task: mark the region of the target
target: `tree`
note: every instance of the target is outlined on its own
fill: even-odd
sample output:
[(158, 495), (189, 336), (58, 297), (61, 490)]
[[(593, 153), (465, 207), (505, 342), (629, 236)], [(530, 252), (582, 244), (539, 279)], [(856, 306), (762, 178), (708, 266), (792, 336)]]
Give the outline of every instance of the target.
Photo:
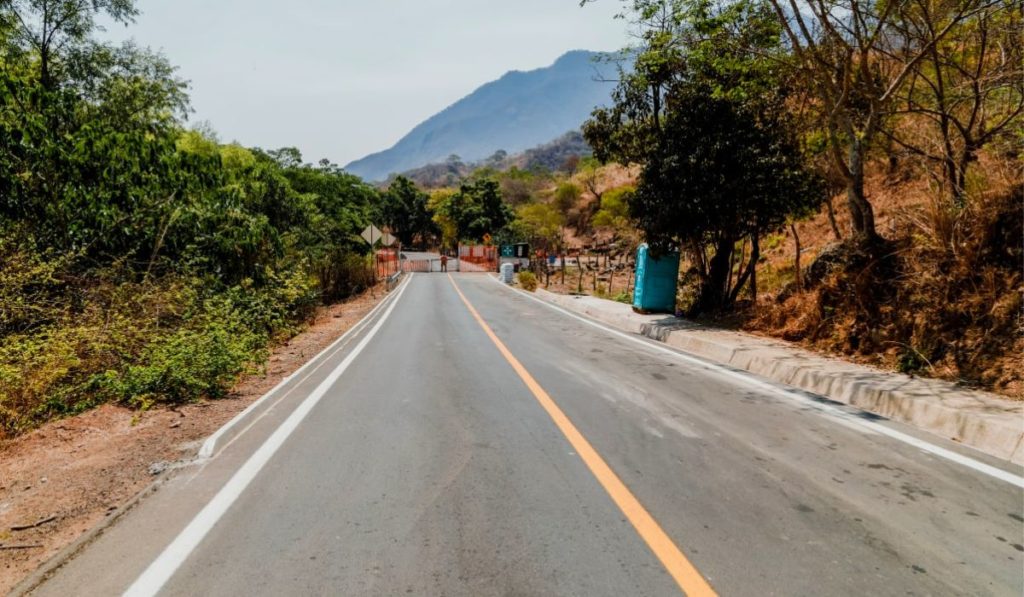
[(513, 211), (504, 203), (498, 183), (491, 179), (485, 178), (463, 183), (457, 192), (453, 194), (444, 208), (455, 224), (459, 240), (481, 241), (486, 234), (494, 234), (513, 220)]
[(189, 104), (184, 85), (164, 57), (130, 43), (117, 47), (93, 40), (97, 17), (103, 15), (125, 23), (135, 14), (131, 1), (59, 2), (51, 0), (0, 1), (0, 149), (0, 208), (10, 219), (33, 222), (34, 237), (40, 245), (79, 250), (94, 259), (114, 255), (155, 253), (172, 219), (179, 213), (185, 193), (212, 173), (205, 164), (192, 171), (181, 160), (193, 160), (175, 151), (181, 120)]
[(138, 13), (134, 0), (6, 0), (0, 4), (0, 19), (14, 26), (12, 38), (15, 47), (24, 52), (33, 52), (38, 58), (39, 79), (44, 89), (53, 91), (68, 79), (80, 77), (88, 72), (88, 63), (92, 61), (89, 55), (104, 47), (95, 42), (92, 36), (97, 27), (96, 21), (98, 17), (105, 16), (118, 23), (125, 24), (130, 23)]
[(275, 150), (271, 150), (266, 153), (283, 168), (287, 169), (300, 167), (303, 163), (303, 159), (300, 149), (293, 147), (286, 147)]
[[(784, 225), (787, 217), (818, 204), (823, 197), (816, 177), (807, 170), (786, 107), (791, 98), (787, 71), (780, 68), (779, 24), (765, 5), (752, 1), (710, 3), (699, 0), (636, 0), (629, 3), (641, 32), (634, 71), (624, 71), (610, 108), (596, 110), (583, 129), (599, 160), (641, 164), (640, 182), (629, 204), (631, 214), (656, 252), (678, 247), (686, 251), (700, 276), (699, 296), (691, 308), (692, 313), (729, 307), (755, 273), (761, 235)], [(742, 262), (734, 279), (737, 252)], [(741, 248), (745, 242), (750, 244), (749, 258)]]
[[(917, 9), (928, 4), (911, 2), (863, 2), (859, 0), (769, 0), (788, 39), (794, 64), (802, 73), (801, 79), (820, 110), (822, 125), (827, 133), (832, 160), (846, 183), (847, 200), (856, 236), (863, 243), (869, 244), (877, 239), (873, 208), (864, 191), (865, 165), (870, 151), (892, 112), (892, 104), (922, 61), (926, 60), (958, 25), (971, 18), (993, 0), (966, 0), (950, 4), (940, 20), (929, 23)], [(925, 35), (911, 44), (901, 32), (917, 29)]]
[(533, 201), (540, 192), (548, 183), (548, 177), (538, 175), (528, 170), (523, 170), (514, 166), (507, 171), (494, 173), (500, 186), (503, 199), (513, 207), (519, 206)]
[(615, 242), (619, 244), (623, 252), (632, 253), (638, 245), (638, 237), (635, 225), (631, 218), (630, 211), (630, 204), (636, 191), (635, 187), (628, 185), (607, 191), (601, 195), (599, 207), (592, 219), (592, 224), (596, 229), (610, 231)]
[(456, 246), (459, 240), (459, 234), (458, 225), (453, 215), (452, 199), (455, 194), (453, 189), (444, 188), (432, 191), (428, 200), (428, 209), (432, 214), (432, 220), (439, 231), (442, 247), (451, 249)]
[(503, 163), (508, 157), (508, 152), (502, 149), (498, 149), (500, 150), (495, 151), (492, 155), (484, 160), (484, 163), (492, 167), (500, 167)]
[[(708, 90), (674, 90), (669, 99), (671, 107), (663, 123), (667, 133), (645, 165), (629, 210), (656, 251), (678, 246), (686, 249), (699, 274), (701, 284), (696, 302), (691, 307), (692, 314), (729, 307), (753, 275), (759, 256), (759, 239), (765, 234), (782, 228), (791, 215), (815, 208), (824, 197), (815, 177), (805, 169), (800, 149), (782, 122), (765, 122), (735, 102), (714, 97)], [(745, 265), (740, 257), (738, 277), (732, 280), (737, 244), (749, 241), (751, 250)]]
[(407, 178), (399, 176), (390, 185), (386, 192), (381, 195), (380, 213), (383, 224), (389, 227), (404, 246), (413, 246), (417, 238), (426, 243), (430, 237), (436, 234), (436, 229), (427, 205), (429, 196)]
[(564, 218), (568, 219), (571, 213), (577, 209), (580, 198), (582, 194), (582, 189), (577, 185), (570, 181), (564, 181), (556, 187), (553, 199), (553, 206), (560, 212)]
[(518, 209), (516, 222), (520, 225), (521, 232), (524, 239), (547, 250), (558, 250), (562, 244), (562, 231), (564, 224), (564, 216), (551, 205), (544, 203), (525, 204)]
[[(1021, 42), (1022, 16), (1019, 2), (1001, 1), (984, 4), (968, 19), (960, 20), (937, 42), (936, 38), (954, 16), (952, 5), (936, 4), (923, 0), (912, 0), (906, 10), (908, 16), (895, 24), (905, 46), (929, 48), (924, 58), (914, 63), (906, 85), (901, 86), (896, 94), (894, 116), (882, 132), (895, 143), (937, 166), (954, 208), (963, 208), (966, 202), (968, 168), (985, 145), (1008, 134), (1012, 125), (1024, 112), (1024, 53)], [(912, 126), (915, 119), (923, 120), (927, 127)]]
[(749, 105), (753, 112), (771, 116), (785, 113), (791, 97), (791, 82), (783, 60), (785, 52), (780, 43), (780, 28), (773, 13), (760, 0), (727, 0), (720, 2), (701, 0), (621, 0), (628, 7), (622, 16), (631, 18), (636, 31), (637, 45), (622, 52), (622, 60), (632, 60), (632, 65), (620, 66), (618, 86), (614, 89), (612, 106), (595, 110), (584, 126), (584, 135), (599, 162), (617, 161), (625, 165), (643, 163), (664, 134), (662, 123), (668, 110), (667, 93), (682, 83), (703, 85), (716, 97), (724, 97)]

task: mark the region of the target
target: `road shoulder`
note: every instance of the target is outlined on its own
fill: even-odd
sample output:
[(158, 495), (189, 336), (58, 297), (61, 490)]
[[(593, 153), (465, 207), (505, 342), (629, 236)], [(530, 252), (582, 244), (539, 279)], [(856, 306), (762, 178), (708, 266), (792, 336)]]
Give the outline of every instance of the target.
[(227, 398), (144, 412), (108, 404), (74, 417), (53, 422), (0, 446), (0, 545), (25, 547), (0, 550), (0, 594), (6, 594), (23, 578), (62, 553), (69, 546), (122, 511), (176, 463), (191, 460), (207, 438), (348, 331), (386, 297), (382, 290), (321, 309), (313, 322), (303, 332), (273, 350), (261, 372), (243, 377)]

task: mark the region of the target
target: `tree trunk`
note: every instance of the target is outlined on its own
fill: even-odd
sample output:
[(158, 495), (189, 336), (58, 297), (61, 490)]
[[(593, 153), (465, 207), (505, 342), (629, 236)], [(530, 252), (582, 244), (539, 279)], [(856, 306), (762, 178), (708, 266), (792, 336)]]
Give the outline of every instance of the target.
[(753, 304), (756, 306), (758, 293), (757, 282), (757, 272), (756, 268), (760, 258), (759, 238), (755, 234), (751, 238), (752, 245), (751, 250), (750, 275), (750, 280), (751, 296)]
[[(738, 298), (748, 279), (752, 280), (756, 279), (756, 266), (760, 256), (759, 249), (759, 242), (756, 235), (751, 235), (751, 252), (750, 259), (743, 270), (739, 275), (735, 286), (729, 295), (728, 300), (729, 305)], [(756, 283), (753, 291), (756, 296)], [(740, 263), (741, 268), (743, 264), (742, 257)], [(746, 242), (743, 243), (745, 248)]]
[(579, 272), (577, 291), (578, 294), (582, 294), (582, 284), (584, 271), (583, 264), (581, 259), (581, 255), (577, 255), (577, 264)]
[(754, 259), (751, 274), (750, 284), (751, 292), (750, 292), (753, 305), (756, 307), (758, 295), (757, 274), (756, 266), (759, 259), (759, 239), (755, 236), (753, 240), (752, 258)]
[(843, 236), (837, 224), (834, 207), (832, 202), (832, 198), (830, 195), (825, 201), (827, 210), (827, 214), (831, 228), (837, 241), (843, 241)]
[(967, 172), (970, 162), (974, 160), (975, 149), (969, 146), (964, 149), (959, 161), (953, 163), (952, 159), (948, 169), (948, 175), (952, 188), (952, 194), (954, 206), (958, 209), (963, 209), (966, 205), (966, 180)]
[(801, 267), (801, 242), (795, 224), (791, 223), (790, 227), (795, 241), (795, 282), (797, 290), (802, 290)]
[(864, 153), (865, 149), (860, 140), (851, 141), (849, 152), (849, 176), (847, 180), (847, 198), (852, 219), (855, 236), (863, 243), (867, 244), (877, 239), (873, 209), (866, 197), (864, 189)]
[(715, 252), (709, 261), (707, 274), (703, 277), (697, 301), (691, 309), (691, 315), (697, 315), (704, 312), (717, 310), (724, 306), (728, 297), (727, 288), (729, 280), (735, 241), (731, 239), (723, 239), (716, 243)]

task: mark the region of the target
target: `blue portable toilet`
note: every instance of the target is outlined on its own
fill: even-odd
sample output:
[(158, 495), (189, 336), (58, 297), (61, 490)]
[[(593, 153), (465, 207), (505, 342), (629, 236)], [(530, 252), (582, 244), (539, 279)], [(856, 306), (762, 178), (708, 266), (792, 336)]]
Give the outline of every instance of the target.
[(636, 275), (633, 305), (635, 311), (643, 313), (652, 313), (657, 312), (674, 313), (676, 304), (676, 294), (680, 261), (680, 254), (672, 251), (657, 258), (652, 257), (647, 244), (642, 244), (638, 249), (636, 261)]

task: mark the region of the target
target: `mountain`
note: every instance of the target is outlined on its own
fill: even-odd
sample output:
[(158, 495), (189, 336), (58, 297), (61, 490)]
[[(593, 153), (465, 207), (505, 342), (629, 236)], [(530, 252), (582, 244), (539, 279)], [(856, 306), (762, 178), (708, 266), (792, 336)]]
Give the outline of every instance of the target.
[(391, 148), (350, 163), (344, 169), (367, 180), (379, 181), (387, 178), (389, 174), (407, 171), (428, 164), (444, 161), (455, 154), (464, 162), (480, 161), (500, 150), (516, 153), (552, 140), (570, 130), (578, 129), (596, 106), (609, 104), (612, 84), (597, 79), (612, 79), (615, 75), (614, 65), (594, 60), (603, 54), (579, 50), (566, 53), (551, 66), (526, 72), (511, 71), (495, 81), (486, 84), (416, 127)]

